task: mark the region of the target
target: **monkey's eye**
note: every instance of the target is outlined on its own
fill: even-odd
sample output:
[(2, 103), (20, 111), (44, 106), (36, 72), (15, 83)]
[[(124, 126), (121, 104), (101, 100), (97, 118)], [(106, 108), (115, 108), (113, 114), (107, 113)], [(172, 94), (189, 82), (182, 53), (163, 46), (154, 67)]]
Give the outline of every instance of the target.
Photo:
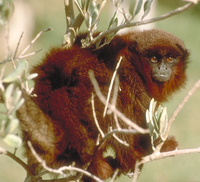
[(151, 57), (150, 59), (152, 63), (156, 63), (158, 61), (156, 56)]
[(172, 62), (174, 59), (171, 57), (167, 57), (167, 62)]

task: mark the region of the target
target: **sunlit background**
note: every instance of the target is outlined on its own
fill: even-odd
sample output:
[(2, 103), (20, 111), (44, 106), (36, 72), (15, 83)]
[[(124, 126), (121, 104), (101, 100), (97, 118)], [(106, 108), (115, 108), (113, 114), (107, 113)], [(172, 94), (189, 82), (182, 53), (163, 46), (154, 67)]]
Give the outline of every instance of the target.
[[(15, 11), (10, 24), (10, 44), (14, 52), (22, 32), (24, 32), (22, 40), (20, 45), (19, 54), (41, 30), (51, 27), (53, 31), (44, 33), (32, 46), (28, 52), (36, 51), (42, 49), (39, 53), (29, 58), (30, 66), (38, 63), (49, 49), (54, 46), (60, 46), (66, 29), (66, 22), (65, 18), (64, 5), (63, 1), (51, 0), (15, 0)], [(159, 28), (170, 32), (177, 36), (184, 41), (186, 46), (191, 53), (190, 56), (190, 62), (187, 73), (188, 77), (188, 81), (186, 86), (181, 92), (174, 94), (169, 103), (163, 103), (167, 106), (169, 116), (170, 116), (184, 97), (200, 77), (200, 4), (197, 6), (192, 8), (187, 11), (156, 23), (143, 28)], [(200, 181), (200, 154), (186, 154), (155, 161), (145, 164), (138, 180), (138, 182), (144, 182), (148, 181), (159, 182), (183, 182)], [(170, 135), (174, 135), (179, 143), (179, 149), (196, 148), (200, 146), (200, 90), (198, 89), (184, 107), (176, 118), (172, 126)], [(0, 182), (20, 182), (24, 181), (26, 174), (23, 168), (7, 156), (0, 155)], [(184, 4), (185, 2), (178, 0), (155, 0), (151, 14), (152, 17), (164, 14)], [(102, 13), (98, 30), (105, 30), (108, 26), (109, 20), (114, 11), (111, 6), (107, 6)], [(5, 28), (0, 25), (0, 60), (3, 60), (6, 53), (5, 38)], [(131, 179), (122, 177), (117, 180), (118, 182), (123, 181), (131, 182)], [(5, 148), (12, 152), (13, 150), (0, 141), (0, 146)], [(22, 157), (22, 149), (16, 152), (18, 156)], [(107, 4), (111, 4), (109, 0)], [(131, 30), (135, 30), (134, 26)]]

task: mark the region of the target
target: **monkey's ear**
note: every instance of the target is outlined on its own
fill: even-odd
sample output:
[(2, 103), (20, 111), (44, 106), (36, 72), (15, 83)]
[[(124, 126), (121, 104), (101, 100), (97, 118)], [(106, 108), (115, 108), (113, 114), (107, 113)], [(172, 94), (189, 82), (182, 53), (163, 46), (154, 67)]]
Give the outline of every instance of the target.
[(183, 49), (183, 47), (181, 45), (177, 44), (176, 45), (180, 51), (181, 51), (183, 56), (182, 55), (183, 59), (187, 59), (189, 57), (190, 53), (191, 52), (187, 49)]
[(69, 74), (65, 75), (65, 73), (57, 72), (56, 72), (53, 74), (52, 75), (50, 80), (51, 84), (51, 86), (52, 90), (59, 89), (63, 87), (63, 86), (72, 87), (76, 86), (78, 83), (77, 72), (76, 74), (77, 70), (75, 69), (73, 70), (72, 70), (71, 74)]
[(133, 41), (135, 42), (129, 42), (128, 46), (128, 50), (132, 52), (138, 52), (137, 48), (138, 50), (138, 45), (137, 41)]
[(69, 87), (73, 87), (77, 85), (79, 80), (78, 78), (77, 69), (73, 69), (70, 76), (66, 78), (65, 77), (64, 84), (65, 85)]

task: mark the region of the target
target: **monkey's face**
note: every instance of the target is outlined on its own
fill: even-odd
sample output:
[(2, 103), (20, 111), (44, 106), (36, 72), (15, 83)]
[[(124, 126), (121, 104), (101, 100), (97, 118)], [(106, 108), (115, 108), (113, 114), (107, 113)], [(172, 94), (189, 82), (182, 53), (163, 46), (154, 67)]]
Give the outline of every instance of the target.
[[(186, 78), (186, 73), (185, 71), (188, 63), (187, 59), (189, 54), (184, 44), (180, 39), (173, 35), (167, 32), (155, 29), (153, 30), (148, 30), (140, 32), (140, 31), (136, 32), (130, 36), (131, 41), (128, 45), (131, 57), (131, 63), (143, 82), (150, 96), (154, 98), (159, 102), (166, 101), (168, 96), (170, 96), (174, 91), (178, 90), (185, 84)], [(129, 58), (127, 55), (127, 59)]]
[(172, 73), (172, 69), (177, 62), (177, 59), (173, 57), (169, 56), (163, 56), (165, 57), (157, 56), (152, 56), (154, 57), (150, 57), (149, 61), (151, 65), (152, 69), (152, 75), (151, 75), (153, 80), (160, 82), (165, 82), (169, 80)]

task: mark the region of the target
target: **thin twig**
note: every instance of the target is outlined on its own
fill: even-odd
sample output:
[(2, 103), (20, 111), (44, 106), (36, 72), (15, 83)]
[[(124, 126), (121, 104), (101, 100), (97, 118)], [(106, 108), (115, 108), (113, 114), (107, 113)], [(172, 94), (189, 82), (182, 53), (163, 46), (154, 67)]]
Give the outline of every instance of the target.
[[(149, 130), (148, 129), (144, 129), (139, 126), (132, 121), (126, 117), (118, 110), (115, 108), (114, 110), (111, 104), (108, 104), (108, 108), (111, 110), (120, 118), (129, 126), (134, 128), (136, 131), (137, 132), (142, 133), (140, 134), (144, 134), (149, 133)], [(106, 103), (106, 99), (105, 98), (101, 92), (97, 82), (94, 76), (94, 74), (92, 70), (88, 71), (89, 77), (94, 87), (95, 91), (97, 95), (101, 101), (102, 102), (105, 104)]]
[(177, 150), (166, 152), (161, 152), (163, 153), (157, 152), (155, 152), (150, 155), (144, 157), (140, 162), (140, 164), (145, 164), (143, 163), (151, 162), (151, 161), (160, 159), (174, 156), (178, 155), (187, 154), (196, 153), (200, 153), (200, 147), (192, 149), (190, 149)]
[(0, 147), (0, 154), (3, 154), (9, 156), (11, 158), (19, 164), (26, 170), (29, 175), (33, 176), (34, 174), (30, 168), (28, 167), (30, 166), (28, 166), (20, 159), (13, 154), (8, 151), (7, 152), (4, 148)]
[[(6, 65), (5, 63), (2, 67), (1, 71), (0, 72), (0, 90), (3, 92), (5, 92), (5, 89), (2, 81), (4, 76)], [(2, 95), (2, 94), (1, 93), (1, 95)]]
[(93, 115), (95, 122), (96, 125), (102, 137), (103, 139), (105, 135), (101, 129), (98, 122), (96, 115), (94, 103), (94, 95), (92, 92), (92, 97), (91, 101), (92, 107)]
[(95, 20), (91, 29), (93, 29), (93, 25), (94, 27), (95, 25), (99, 19), (101, 13), (107, 1), (108, 0), (103, 0), (103, 2), (102, 2), (97, 16)]
[(114, 82), (117, 72), (118, 69), (120, 65), (122, 60), (122, 56), (120, 56), (120, 58), (116, 66), (115, 70), (113, 74), (109, 88), (107, 97), (104, 111), (103, 116), (104, 117), (105, 117), (108, 106), (108, 105), (110, 98), (111, 93), (113, 86)]
[(129, 20), (125, 11), (124, 8), (120, 8), (119, 4), (115, 5), (116, 8), (118, 12), (119, 12), (123, 15), (124, 19), (123, 21), (128, 22)]
[[(139, 165), (156, 160), (168, 157), (184, 154), (195, 153), (200, 153), (200, 147), (193, 149), (173, 150), (175, 151), (164, 152), (160, 153), (160, 149), (162, 146), (164, 142), (157, 146), (155, 151), (151, 154), (147, 156), (146, 156), (141, 160), (137, 166), (135, 166), (135, 171), (139, 170)], [(171, 127), (172, 122), (174, 121), (177, 115), (183, 107), (188, 100), (193, 94), (200, 85), (200, 78), (188, 93), (183, 100), (179, 105), (177, 108), (174, 112), (172, 116), (169, 121), (168, 127), (166, 132), (164, 138), (167, 138), (168, 135)], [(136, 182), (137, 178), (137, 174), (136, 176), (135, 175), (132, 182)]]
[[(15, 51), (14, 55), (11, 59), (9, 56), (4, 60), (1, 62), (0, 61), (0, 65), (5, 63), (8, 62), (12, 61), (13, 58), (13, 60), (20, 59), (21, 59), (35, 54), (39, 52), (40, 50), (41, 52), (41, 49), (37, 51), (24, 55), (23, 55), (30, 47), (40, 36), (42, 33), (48, 31), (53, 30), (52, 28), (48, 28), (48, 29), (43, 30), (39, 32), (36, 36), (31, 42), (22, 52), (19, 57), (16, 57), (17, 52), (22, 36), (22, 34), (18, 42), (18, 44)], [(9, 46), (8, 47), (9, 49)]]
[(117, 75), (115, 79), (115, 83), (114, 88), (113, 95), (111, 103), (114, 107), (116, 106), (118, 94), (119, 86), (119, 76)]
[(114, 181), (116, 178), (119, 172), (119, 169), (116, 169), (110, 181), (110, 182), (114, 182)]
[(42, 159), (40, 157), (36, 152), (32, 145), (30, 141), (28, 141), (28, 146), (29, 146), (32, 153), (40, 164), (42, 165), (44, 169), (52, 173), (59, 174), (60, 174), (65, 177), (66, 177), (66, 174), (63, 172), (67, 170), (70, 171), (74, 171), (82, 173), (85, 175), (89, 176), (90, 177), (98, 182), (103, 182), (102, 180), (90, 173), (89, 172), (79, 168), (72, 166), (65, 166), (61, 167), (58, 169), (53, 169), (49, 167), (46, 165), (46, 161), (45, 161)]
[[(120, 143), (128, 147), (130, 146), (127, 142), (122, 140), (117, 136), (115, 135), (117, 134), (113, 133), (113, 137)], [(112, 131), (112, 127), (110, 127), (110, 131)], [(118, 129), (119, 132), (121, 129)], [(129, 130), (128, 133), (130, 134)]]
[(43, 50), (41, 49), (38, 50), (33, 52), (25, 55), (22, 55), (19, 57), (20, 59), (29, 57), (30, 56), (34, 55)]
[(98, 148), (99, 150), (104, 143), (109, 137), (113, 137), (113, 134), (119, 133), (128, 134), (135, 134), (133, 135), (137, 134), (141, 134), (141, 133), (133, 129), (129, 130), (131, 129), (119, 129), (121, 130), (117, 129), (115, 129), (107, 133), (104, 137), (105, 138), (102, 138), (101, 142)]
[[(115, 109), (116, 107), (117, 99), (119, 87), (119, 76), (117, 76), (115, 80), (114, 92), (113, 93), (112, 104)], [(121, 129), (117, 116), (115, 113), (113, 113), (114, 117), (114, 119), (117, 129)], [(111, 113), (109, 112), (108, 112), (109, 114)]]
[(138, 178), (140, 172), (139, 165), (140, 167), (140, 162), (137, 160), (136, 159), (135, 168), (134, 170), (132, 182), (136, 182)]
[(47, 29), (40, 31), (36, 36), (31, 42), (22, 52), (19, 56), (19, 58), (22, 58), (25, 53), (31, 46), (32, 45), (34, 44), (36, 40), (40, 37), (43, 32), (46, 32), (54, 29), (50, 28), (47, 28)]
[(188, 93), (184, 98), (177, 108), (173, 113), (170, 119), (169, 120), (169, 121), (166, 133), (165, 132), (164, 138), (166, 138), (169, 134), (170, 129), (173, 122), (178, 114), (181, 110), (185, 104), (193, 94), (200, 85), (200, 79), (199, 79)]
[(10, 51), (11, 51), (9, 43), (9, 38), (10, 38), (9, 34), (10, 28), (9, 29), (9, 24), (6, 20), (5, 28), (6, 26), (6, 33), (5, 37), (7, 50), (7, 54), (6, 58), (7, 57), (6, 59), (7, 61), (10, 57)]
[(66, 19), (67, 29), (72, 25), (72, 22), (74, 22), (74, 11), (73, 4), (73, 0), (64, 0), (65, 10)]
[(77, 0), (74, 0), (74, 2), (78, 10), (84, 18), (85, 16), (85, 12), (83, 12), (81, 6), (80, 8), (79, 4)]
[(13, 56), (14, 60), (15, 59), (19, 46), (23, 36), (24, 32), (22, 32), (22, 33), (17, 44), (17, 46), (15, 50), (15, 52)]
[[(84, 20), (84, 14), (82, 10), (77, 1), (67, 0), (65, 0), (64, 3), (65, 3), (65, 7), (66, 21), (67, 27), (66, 32), (63, 38), (63, 44), (62, 42), (63, 48), (68, 48), (72, 46), (74, 42), (77, 35), (77, 33)], [(74, 2), (75, 4), (80, 11), (79, 15), (75, 18), (73, 4)]]

